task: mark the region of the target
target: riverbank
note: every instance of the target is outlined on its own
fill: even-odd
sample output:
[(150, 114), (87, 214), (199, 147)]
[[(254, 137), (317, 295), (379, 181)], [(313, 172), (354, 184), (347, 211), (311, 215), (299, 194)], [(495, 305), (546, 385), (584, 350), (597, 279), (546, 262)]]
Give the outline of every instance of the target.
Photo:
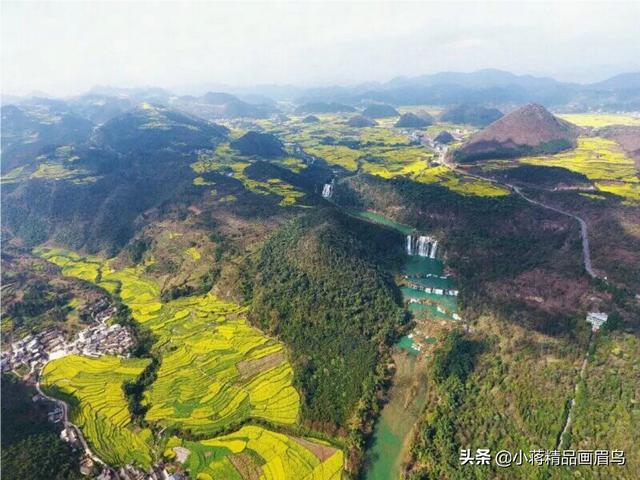
[(424, 379), (427, 372), (427, 360), (425, 356), (398, 348), (392, 356), (396, 367), (393, 384), (388, 393), (388, 401), (385, 405), (375, 428), (371, 446), (368, 455), (371, 465), (364, 476), (368, 480), (390, 480), (399, 476), (403, 462), (407, 455), (410, 444), (411, 434), (424, 405), (426, 397), (426, 383)]

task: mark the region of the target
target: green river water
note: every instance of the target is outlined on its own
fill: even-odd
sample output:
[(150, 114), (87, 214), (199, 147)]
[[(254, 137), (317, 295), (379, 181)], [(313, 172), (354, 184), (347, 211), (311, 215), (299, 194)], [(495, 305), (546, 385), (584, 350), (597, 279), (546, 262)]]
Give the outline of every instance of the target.
[[(416, 348), (412, 338), (404, 335), (395, 346), (394, 360), (397, 368), (394, 378), (394, 383), (389, 392), (389, 402), (384, 406), (374, 429), (372, 444), (367, 452), (368, 465), (364, 475), (365, 480), (394, 480), (400, 477), (402, 463), (410, 440), (409, 436), (423, 409), (426, 397), (425, 382), (420, 379), (424, 372), (424, 363), (421, 358), (422, 353)], [(401, 290), (405, 300), (413, 299), (427, 303), (409, 303), (408, 309), (415, 315), (426, 315), (430, 318), (440, 320), (451, 320), (451, 315), (457, 311), (456, 297), (436, 295), (402, 285)], [(444, 267), (441, 261), (423, 257), (407, 256), (403, 273), (415, 279), (414, 284), (442, 288), (452, 288), (451, 280), (442, 278)], [(349, 214), (365, 220), (393, 228), (406, 236), (416, 230), (409, 226), (392, 221), (375, 212), (348, 210)], [(437, 339), (427, 338), (424, 343), (435, 343)]]

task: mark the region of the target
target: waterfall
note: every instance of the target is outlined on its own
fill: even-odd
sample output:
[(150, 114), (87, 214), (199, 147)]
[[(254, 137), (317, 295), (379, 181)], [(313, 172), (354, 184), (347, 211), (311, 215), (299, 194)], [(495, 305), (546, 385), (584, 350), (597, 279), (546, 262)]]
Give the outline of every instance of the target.
[(406, 253), (409, 255), (416, 255), (429, 258), (435, 258), (437, 245), (437, 241), (429, 236), (419, 235), (406, 235)]
[(323, 187), (322, 193), (322, 197), (327, 199), (332, 197), (333, 191), (333, 183), (325, 183)]
[(438, 242), (436, 239), (433, 243), (430, 254), (430, 258), (434, 259), (436, 257), (436, 253)]
[(427, 257), (429, 256), (430, 244), (430, 238), (426, 236), (421, 236), (419, 237), (418, 238), (417, 245), (418, 249), (417, 252), (418, 256)]

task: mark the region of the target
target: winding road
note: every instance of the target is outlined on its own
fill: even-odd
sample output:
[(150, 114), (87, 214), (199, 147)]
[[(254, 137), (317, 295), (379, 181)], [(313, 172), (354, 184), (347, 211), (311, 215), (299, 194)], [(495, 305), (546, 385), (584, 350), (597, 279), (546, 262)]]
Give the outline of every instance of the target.
[(586, 272), (593, 278), (598, 278), (598, 275), (593, 271), (590, 254), (588, 234), (588, 228), (586, 222), (580, 217), (574, 214), (542, 203), (532, 199), (523, 194), (519, 188), (509, 184), (505, 184), (525, 200), (541, 207), (570, 217), (574, 219), (580, 224), (581, 231), (584, 265)]
[(577, 221), (580, 225), (582, 244), (584, 268), (588, 275), (594, 278), (599, 278), (592, 268), (588, 235), (588, 227), (584, 219), (576, 215), (533, 199), (525, 195), (519, 187), (505, 182), (501, 182), (492, 178), (487, 177), (465, 171), (454, 165), (450, 164), (446, 161), (446, 148), (440, 155), (440, 162), (450, 169), (464, 175), (505, 187), (514, 192), (526, 201), (540, 207), (569, 217)]
[[(583, 256), (584, 268), (588, 275), (593, 278), (599, 278), (592, 268), (590, 253), (587, 224), (582, 218), (576, 215), (533, 199), (525, 195), (519, 187), (511, 184), (461, 170), (457, 166), (449, 164), (446, 160), (446, 148), (440, 155), (440, 162), (449, 168), (461, 174), (490, 182), (507, 188), (514, 192), (526, 201), (532, 204), (555, 212), (569, 217), (575, 220), (579, 223), (581, 232)], [(572, 418), (572, 414), (576, 401), (575, 399), (580, 381), (584, 379), (585, 374), (588, 361), (588, 353), (592, 347), (595, 338), (592, 333), (589, 340), (589, 346), (586, 352), (579, 372), (578, 379), (574, 387), (574, 394), (570, 402), (569, 407), (563, 429), (558, 436), (556, 450), (558, 450), (562, 447), (564, 438), (571, 426)]]

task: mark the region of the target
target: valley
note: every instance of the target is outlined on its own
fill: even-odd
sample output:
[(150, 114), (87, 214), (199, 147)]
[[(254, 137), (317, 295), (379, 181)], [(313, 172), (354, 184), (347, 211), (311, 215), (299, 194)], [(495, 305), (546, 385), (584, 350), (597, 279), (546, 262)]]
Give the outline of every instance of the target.
[[(495, 108), (307, 102), (278, 112), (213, 93), (201, 98), (140, 102), (88, 129), (69, 128), (59, 105), (25, 106), (2, 114), (30, 117), (29, 127), (60, 117), (56, 147), (41, 146), (36, 157), (27, 133), (12, 130), (8, 150), (17, 160), (3, 165), (3, 295), (3, 341), (21, 348), (26, 333), (55, 332), (68, 347), (58, 353), (46, 346), (32, 369), (3, 362), (3, 371), (39, 387), (45, 395), (65, 402), (69, 421), (79, 430), (93, 458), (91, 475), (109, 478), (294, 479), (476, 478), (569, 478), (570, 470), (527, 465), (508, 472), (491, 465), (475, 473), (457, 463), (461, 448), (523, 449), (586, 448), (599, 437), (628, 452), (626, 470), (592, 467), (593, 476), (624, 472), (619, 478), (632, 478), (639, 467), (630, 432), (639, 410), (635, 400), (638, 302), (638, 175), (632, 149), (607, 128), (635, 128), (637, 117), (631, 114), (554, 114), (537, 104), (502, 113)], [(90, 335), (96, 302), (111, 306), (101, 328), (128, 332), (119, 350), (112, 350), (98, 327), (94, 346), (70, 347), (76, 334)], [(592, 335), (584, 319), (591, 312), (609, 312), (612, 326)], [(591, 410), (618, 387), (613, 412), (599, 412), (598, 425), (590, 423)]]
[(93, 0), (89, 1), (2, 1), (0, 107), (0, 477), (11, 480), (640, 480), (640, 65), (638, 57), (640, 1), (536, 2), (253, 1)]

